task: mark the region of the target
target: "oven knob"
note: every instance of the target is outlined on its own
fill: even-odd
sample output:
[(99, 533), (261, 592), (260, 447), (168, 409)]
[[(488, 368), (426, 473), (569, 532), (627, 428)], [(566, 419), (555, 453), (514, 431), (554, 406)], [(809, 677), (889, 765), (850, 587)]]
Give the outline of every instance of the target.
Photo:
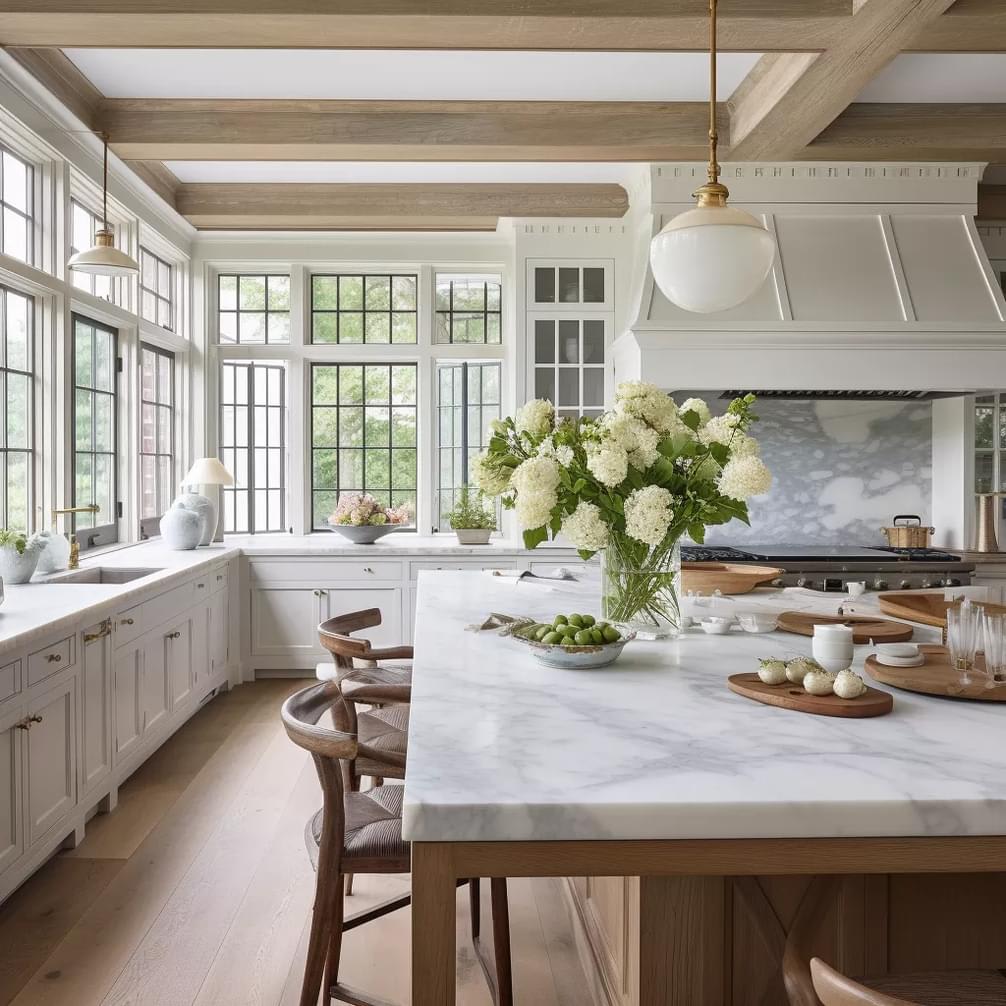
[(807, 578), (801, 577), (797, 579), (796, 584), (797, 587), (802, 588), (811, 589), (813, 585), (813, 582)]
[(784, 583), (782, 578), (776, 578), (771, 581), (771, 586), (776, 587), (783, 587)]
[(922, 581), (922, 589), (931, 589), (940, 586), (940, 581), (934, 579), (928, 578)]
[(961, 581), (955, 578), (951, 578), (947, 577), (941, 581), (941, 586), (946, 587), (958, 587), (962, 585)]
[(878, 591), (883, 591), (888, 589), (888, 584), (886, 580), (880, 579), (875, 579), (872, 583), (872, 589)]
[(899, 582), (899, 589), (903, 589), (902, 590), (911, 588), (912, 584), (909, 580), (904, 579)]

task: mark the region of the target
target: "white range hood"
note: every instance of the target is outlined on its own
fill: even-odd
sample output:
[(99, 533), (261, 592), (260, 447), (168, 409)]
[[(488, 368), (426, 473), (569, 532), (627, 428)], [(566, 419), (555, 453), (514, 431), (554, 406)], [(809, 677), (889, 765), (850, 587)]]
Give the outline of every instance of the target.
[(670, 391), (711, 389), (928, 390), (963, 392), (1006, 385), (1006, 303), (974, 225), (981, 164), (724, 164), (723, 179), (731, 191), (731, 202), (757, 215), (776, 236), (778, 252), (773, 271), (761, 291), (745, 304), (715, 315), (694, 315), (669, 302), (655, 286), (649, 267), (649, 239), (673, 216), (692, 205), (691, 192), (704, 180), (704, 164), (653, 165), (649, 177), (648, 208), (638, 218), (638, 244), (633, 289), (638, 305), (634, 321), (615, 345), (615, 379), (646, 379)]

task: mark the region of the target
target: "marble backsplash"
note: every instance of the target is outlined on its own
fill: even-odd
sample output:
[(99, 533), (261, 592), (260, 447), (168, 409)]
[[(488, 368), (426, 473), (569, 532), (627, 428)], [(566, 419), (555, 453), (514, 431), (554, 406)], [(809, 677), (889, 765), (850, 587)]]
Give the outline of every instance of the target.
[[(750, 502), (751, 527), (737, 521), (709, 530), (706, 542), (741, 546), (760, 543), (886, 544), (880, 528), (890, 524), (895, 513), (919, 514), (924, 524), (930, 521), (932, 486), (932, 405), (891, 401), (792, 401), (763, 399), (754, 407), (761, 420), (752, 431), (762, 444), (762, 455), (774, 476), (772, 490)], [(713, 394), (703, 394), (715, 412), (726, 405)]]

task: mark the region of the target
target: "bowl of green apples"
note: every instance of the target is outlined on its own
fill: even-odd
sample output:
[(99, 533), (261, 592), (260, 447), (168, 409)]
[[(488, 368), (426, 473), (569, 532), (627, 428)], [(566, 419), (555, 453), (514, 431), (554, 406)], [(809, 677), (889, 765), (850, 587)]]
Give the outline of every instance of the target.
[(516, 629), (511, 637), (529, 647), (536, 658), (548, 666), (565, 669), (593, 669), (607, 666), (616, 660), (627, 642), (635, 638), (635, 632), (625, 626), (598, 620), (588, 614), (573, 613), (556, 615), (550, 622), (534, 622)]

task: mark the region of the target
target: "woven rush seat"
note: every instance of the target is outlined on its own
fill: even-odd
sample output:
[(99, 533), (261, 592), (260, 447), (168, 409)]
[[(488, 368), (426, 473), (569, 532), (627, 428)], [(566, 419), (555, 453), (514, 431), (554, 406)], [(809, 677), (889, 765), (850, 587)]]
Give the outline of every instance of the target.
[[(387, 785), (362, 793), (346, 793), (344, 802), (346, 819), (343, 861), (347, 867), (358, 865), (356, 861), (380, 861), (384, 870), (393, 871), (396, 863), (400, 865), (401, 872), (408, 872), (410, 864), (409, 844), (402, 838), (402, 810), (404, 787), (397, 785)], [(324, 810), (320, 809), (309, 821), (305, 836), (312, 864), (317, 867), (323, 824)]]
[(858, 980), (871, 990), (904, 1000), (916, 1006), (1003, 1006), (1006, 1002), (1006, 974), (1002, 971), (970, 970), (953, 970), (933, 973), (916, 973)]
[[(364, 710), (358, 714), (358, 735), (361, 743), (379, 752), (404, 756), (407, 748), (410, 706), (403, 704), (398, 704)], [(355, 765), (358, 775), (404, 779), (404, 769), (388, 761), (377, 761), (362, 755), (356, 759)]]

